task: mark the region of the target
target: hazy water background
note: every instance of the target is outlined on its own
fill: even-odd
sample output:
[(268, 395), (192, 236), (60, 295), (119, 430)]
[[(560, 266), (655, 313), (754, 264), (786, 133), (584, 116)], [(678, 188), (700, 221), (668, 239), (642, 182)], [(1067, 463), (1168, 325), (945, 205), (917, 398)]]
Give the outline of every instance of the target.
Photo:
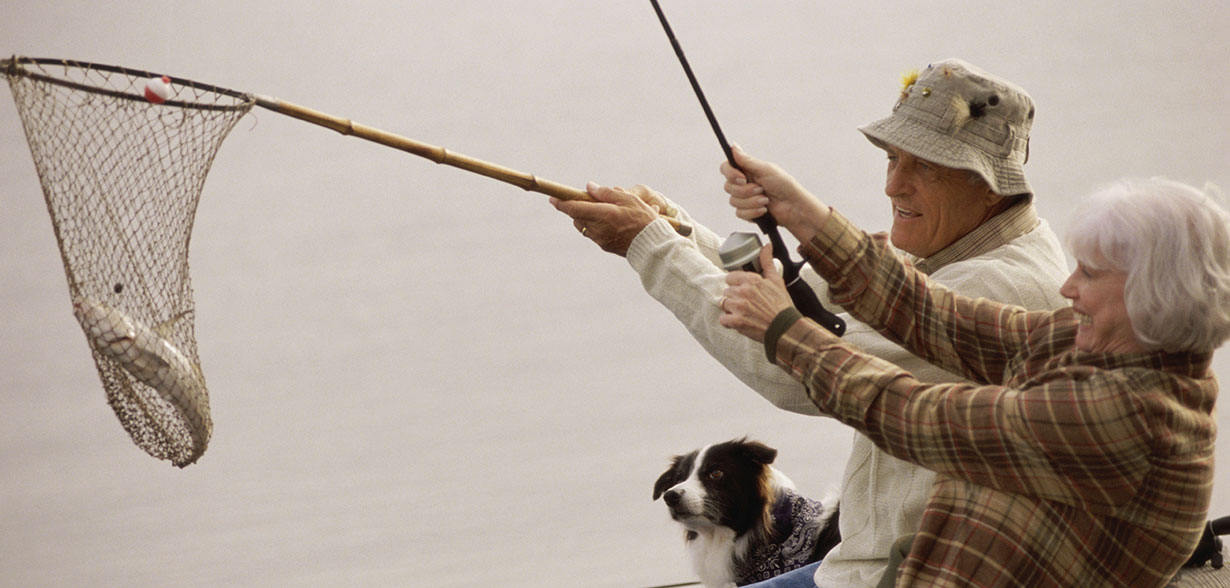
[[(781, 449), (779, 464), (807, 493), (820, 494), (839, 478), (851, 434), (836, 423), (778, 412), (727, 374), (648, 296), (624, 261), (599, 251), (535, 194), (257, 109), (226, 139), (204, 189), (191, 250), (200, 354), (211, 392), (215, 437), (200, 463), (181, 471), (147, 456), (131, 444), (107, 405), (82, 334), (71, 314), (64, 276), (28, 148), (11, 100), (0, 97), (0, 571), (2, 586), (648, 586), (690, 579), (679, 536), (650, 489), (671, 454), (747, 433)], [(587, 182), (654, 185), (721, 233), (746, 228), (729, 213), (717, 173), (720, 151), (647, 1), (239, 2), (7, 1), (0, 19), (0, 53), (114, 63), (278, 97), (578, 187)], [(956, 55), (1026, 86), (1040, 105), (1028, 168), (1042, 214), (1062, 232), (1073, 201), (1099, 182), (1124, 175), (1161, 175), (1230, 187), (1228, 5), (1223, 2), (834, 3), (664, 0), (668, 15), (729, 137), (781, 165), (868, 229), (887, 227), (881, 156), (854, 128), (889, 112), (904, 70)], [(1214, 514), (1230, 514), (1230, 476), (1223, 467), (1215, 489)], [(1223, 382), (1230, 377), (1224, 350), (1215, 363)]]

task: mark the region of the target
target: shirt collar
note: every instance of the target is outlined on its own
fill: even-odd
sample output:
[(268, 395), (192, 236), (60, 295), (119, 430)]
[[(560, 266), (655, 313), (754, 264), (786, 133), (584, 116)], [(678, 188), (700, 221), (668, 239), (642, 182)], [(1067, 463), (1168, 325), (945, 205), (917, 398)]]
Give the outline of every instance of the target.
[(941, 268), (952, 263), (972, 258), (997, 248), (1033, 230), (1040, 223), (1030, 197), (1025, 197), (1006, 210), (996, 215), (946, 247), (925, 258), (919, 258), (906, 254), (916, 268), (928, 275)]

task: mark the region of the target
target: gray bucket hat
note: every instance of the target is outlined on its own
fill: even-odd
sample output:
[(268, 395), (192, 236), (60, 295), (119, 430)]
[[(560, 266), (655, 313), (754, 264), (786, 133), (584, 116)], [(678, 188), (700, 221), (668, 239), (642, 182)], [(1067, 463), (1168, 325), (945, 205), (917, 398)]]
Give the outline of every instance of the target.
[(1010, 196), (1033, 193), (1022, 169), (1028, 158), (1029, 133), (1035, 112), (1033, 100), (1024, 90), (1014, 84), (958, 59), (949, 59), (928, 65), (916, 78), (909, 76), (903, 80), (904, 88), (890, 116), (859, 128), (871, 142), (882, 148), (892, 145), (917, 157), (952, 168), (969, 170), (979, 174), (996, 194)]

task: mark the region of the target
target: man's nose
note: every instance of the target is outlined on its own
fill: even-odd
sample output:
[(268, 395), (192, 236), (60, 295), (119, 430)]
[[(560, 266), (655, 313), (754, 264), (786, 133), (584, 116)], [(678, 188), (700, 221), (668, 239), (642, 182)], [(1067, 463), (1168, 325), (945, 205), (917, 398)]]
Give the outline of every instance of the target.
[(910, 172), (907, 165), (900, 163), (888, 169), (885, 184), (885, 194), (890, 197), (908, 196), (911, 192), (912, 185), (909, 180)]

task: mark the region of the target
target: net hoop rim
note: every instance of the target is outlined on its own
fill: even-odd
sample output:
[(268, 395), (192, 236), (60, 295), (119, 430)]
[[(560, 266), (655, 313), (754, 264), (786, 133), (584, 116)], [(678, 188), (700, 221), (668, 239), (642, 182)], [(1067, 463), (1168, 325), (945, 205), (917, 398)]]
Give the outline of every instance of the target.
[[(75, 60), (52, 58), (39, 58), (15, 56), (0, 60), (0, 68), (6, 76), (22, 76), (56, 85), (127, 100), (146, 102), (144, 96), (99, 87), (31, 71), (22, 67), (23, 64), (54, 65), (83, 69), (90, 69), (138, 77), (160, 77), (164, 74), (111, 65)], [(163, 105), (211, 111), (238, 111), (250, 109), (256, 102), (255, 95), (167, 75), (172, 83), (238, 99), (241, 101), (233, 105), (208, 104), (179, 100), (167, 100)]]

